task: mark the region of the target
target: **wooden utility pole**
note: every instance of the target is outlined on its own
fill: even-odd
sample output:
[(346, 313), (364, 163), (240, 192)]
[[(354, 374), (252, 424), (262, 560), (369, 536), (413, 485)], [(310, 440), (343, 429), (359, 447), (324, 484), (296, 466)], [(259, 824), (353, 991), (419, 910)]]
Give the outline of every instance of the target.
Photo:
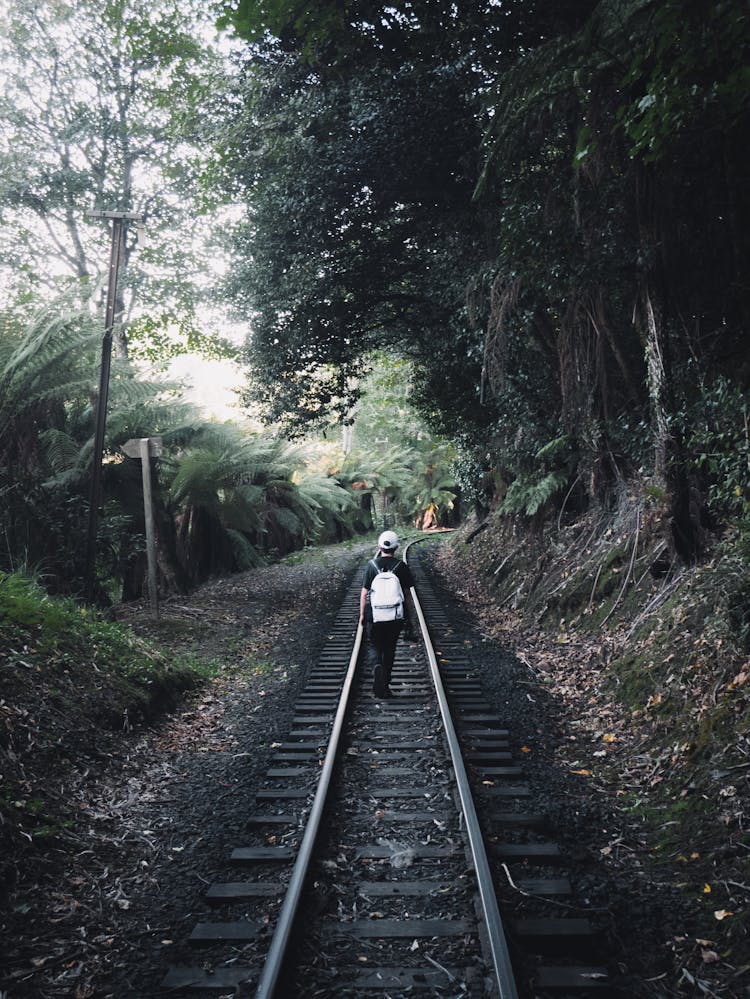
[(124, 244), (125, 226), (128, 221), (143, 222), (144, 217), (142, 213), (111, 211), (92, 211), (87, 213), (87, 217), (112, 219), (112, 234), (105, 317), (105, 329), (102, 345), (102, 353), (97, 404), (94, 449), (92, 460), (85, 577), (86, 595), (89, 600), (93, 600), (95, 587), (96, 542), (101, 489), (102, 463), (104, 444), (113, 334), (115, 323), (118, 274)]

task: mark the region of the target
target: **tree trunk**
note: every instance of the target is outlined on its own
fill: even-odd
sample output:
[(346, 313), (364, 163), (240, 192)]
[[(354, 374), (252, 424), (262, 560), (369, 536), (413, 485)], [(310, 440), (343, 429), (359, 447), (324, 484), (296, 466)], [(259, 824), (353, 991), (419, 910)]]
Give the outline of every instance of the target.
[(663, 338), (663, 315), (660, 302), (646, 285), (642, 293), (643, 323), (645, 335), (645, 354), (654, 448), (654, 474), (655, 486), (668, 493), (668, 474), (667, 465), (670, 453), (670, 444), (671, 438), (669, 422), (668, 385)]
[(701, 553), (703, 533), (700, 521), (700, 500), (690, 481), (684, 447), (681, 439), (672, 429), (670, 418), (674, 411), (673, 391), (669, 371), (664, 315), (660, 296), (646, 285), (642, 292), (643, 327), (654, 450), (654, 484), (664, 493), (669, 516), (669, 533), (667, 539), (671, 549), (684, 561), (692, 561)]
[(661, 216), (668, 211), (669, 199), (657, 190), (653, 176), (643, 167), (636, 175), (636, 203), (638, 210), (638, 229), (641, 259), (645, 262), (640, 280), (639, 297), (641, 333), (646, 365), (654, 451), (654, 483), (664, 494), (668, 517), (667, 542), (674, 553), (685, 561), (693, 561), (702, 548), (702, 531), (700, 523), (700, 507), (690, 483), (684, 446), (672, 419), (676, 410), (670, 362), (667, 311), (666, 276), (669, 272), (669, 260), (664, 259), (666, 243), (660, 234), (669, 227), (662, 222)]

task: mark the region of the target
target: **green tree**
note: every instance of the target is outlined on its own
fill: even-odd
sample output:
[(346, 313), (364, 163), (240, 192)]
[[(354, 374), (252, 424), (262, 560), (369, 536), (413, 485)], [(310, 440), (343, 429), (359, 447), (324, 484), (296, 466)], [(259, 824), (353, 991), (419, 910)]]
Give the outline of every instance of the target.
[(403, 522), (433, 527), (448, 515), (458, 497), (454, 470), (455, 450), (451, 445), (434, 437), (413, 402), (415, 366), (391, 351), (370, 356), (370, 370), (360, 383), (361, 398), (350, 415), (352, 422), (352, 450), (343, 468), (356, 468), (357, 481), (362, 484), (361, 492), (372, 496), (374, 518), (378, 525)]
[(528, 404), (541, 370), (549, 371), (547, 395), (555, 404), (539, 410), (536, 446), (565, 433), (578, 456), (577, 475), (592, 500), (604, 496), (608, 484), (644, 464), (666, 496), (670, 541), (681, 555), (692, 558), (700, 544), (699, 503), (689, 477), (690, 459), (676, 418), (683, 396), (695, 393), (693, 358), (706, 375), (731, 365), (741, 379), (747, 368), (746, 338), (747, 296), (737, 277), (748, 260), (748, 202), (736, 185), (748, 108), (740, 92), (750, 35), (747, 16), (720, 4), (710, 12), (688, 0), (660, 4), (610, 1), (600, 4), (580, 33), (551, 39), (528, 54), (500, 78), (492, 96), (495, 115), (486, 143), (488, 153), (479, 189), (484, 203), (498, 213), (498, 252), (480, 311), (486, 331), (485, 366), (494, 391), (506, 400), (509, 387)]
[(256, 329), (249, 352), (263, 378), (262, 398), (271, 412), (305, 424), (337, 411), (346, 419), (360, 390), (356, 381), (372, 348), (394, 348), (415, 363), (413, 399), (434, 428), (458, 442), (462, 467), (483, 504), (494, 489), (507, 511), (538, 515), (563, 499), (569, 512), (613, 498), (629, 475), (646, 476), (665, 498), (663, 523), (674, 552), (691, 559), (700, 550), (702, 493), (692, 448), (698, 438), (685, 433), (679, 419), (692, 395), (725, 375), (744, 391), (750, 370), (747, 344), (750, 199), (744, 184), (750, 26), (745, 5), (677, 0), (604, 0), (596, 4), (445, 4), (428, 0), (392, 7), (362, 0), (309, 8), (294, 0), (258, 5), (228, 4), (228, 17), (252, 43), (234, 146), (249, 207), (238, 249), (253, 266), (236, 272), (233, 292)]
[(345, 415), (357, 398), (353, 383), (369, 350), (392, 344), (408, 356), (429, 364), (444, 342), (442, 331), (451, 326), (453, 312), (460, 309), (473, 251), (466, 232), (474, 226), (470, 201), (474, 170), (465, 149), (477, 148), (479, 136), (460, 74), (451, 70), (393, 75), (374, 68), (354, 79), (311, 82), (309, 72), (299, 60), (274, 60), (270, 66), (254, 66), (249, 74), (247, 115), (238, 129), (236, 150), (249, 205), (247, 222), (240, 230), (230, 288), (237, 307), (252, 318), (253, 333), (248, 352), (256, 373), (252, 389), (272, 418), (303, 425), (322, 421), (331, 410)]
[(346, 62), (400, 65), (410, 61), (443, 62), (467, 56), (478, 70), (489, 72), (502, 54), (539, 43), (541, 39), (578, 23), (595, 4), (595, 0), (519, 0), (501, 5), (491, 0), (457, 0), (449, 4), (440, 0), (412, 0), (398, 5), (370, 0), (322, 0), (314, 5), (298, 0), (276, 0), (261, 4), (248, 0), (224, 0), (221, 24), (231, 25), (239, 35), (253, 43), (261, 51), (271, 42), (282, 50), (296, 52), (317, 68), (328, 67), (339, 73)]
[(10, 297), (41, 296), (71, 280), (90, 282), (106, 271), (109, 243), (103, 223), (85, 218), (90, 209), (144, 212), (150, 245), (132, 257), (133, 233), (122, 248), (128, 294), (118, 310), (127, 318), (134, 302), (162, 324), (193, 322), (209, 252), (196, 253), (201, 178), (207, 174), (212, 154), (208, 140), (225, 85), (221, 60), (206, 39), (206, 21), (196, 8), (179, 0), (105, 0), (32, 4), (24, 0), (10, 0), (0, 15), (0, 60), (5, 84), (0, 99), (0, 219), (0, 269)]
[(465, 288), (490, 252), (494, 235), (482, 208), (472, 201), (487, 114), (482, 105), (490, 83), (522, 47), (579, 22), (591, 4), (521, 4), (417, 2), (395, 7), (372, 2), (328, 3), (310, 8), (290, 0), (271, 4), (227, 3), (226, 20), (252, 42), (243, 94), (245, 114), (236, 124), (226, 157), (238, 164), (249, 214), (237, 241), (238, 264), (230, 288), (239, 310), (252, 317), (253, 333), (248, 352), (257, 372), (255, 392), (273, 418), (285, 418), (288, 424), (312, 424), (334, 411), (345, 418), (357, 398), (356, 379), (371, 348), (391, 346), (417, 364), (415, 401), (441, 432), (478, 440), (493, 422), (494, 402), (480, 397), (483, 333), (470, 324)]

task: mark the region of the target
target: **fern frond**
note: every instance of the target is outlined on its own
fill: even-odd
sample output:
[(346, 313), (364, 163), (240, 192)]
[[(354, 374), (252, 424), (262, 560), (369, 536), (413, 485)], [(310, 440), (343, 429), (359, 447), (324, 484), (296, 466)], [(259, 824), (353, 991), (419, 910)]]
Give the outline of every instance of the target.
[(40, 441), (44, 448), (47, 459), (53, 471), (57, 473), (70, 471), (81, 466), (81, 447), (79, 442), (64, 430), (52, 428), (40, 433)]
[(262, 564), (263, 559), (261, 555), (242, 532), (231, 528), (226, 528), (226, 534), (231, 543), (232, 555), (236, 563), (236, 567), (241, 571), (255, 568)]
[(540, 479), (534, 479), (530, 477), (520, 477), (513, 481), (509, 487), (505, 497), (499, 509), (501, 514), (509, 514), (522, 513), (529, 517), (534, 516), (544, 505), (548, 501), (566, 485), (568, 478), (563, 472), (554, 471), (549, 473)]

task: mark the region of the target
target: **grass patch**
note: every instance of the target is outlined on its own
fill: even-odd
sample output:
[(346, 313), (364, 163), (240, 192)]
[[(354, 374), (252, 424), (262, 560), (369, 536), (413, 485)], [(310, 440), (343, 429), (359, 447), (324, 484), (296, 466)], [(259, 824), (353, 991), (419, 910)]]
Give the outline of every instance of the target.
[(103, 620), (98, 614), (67, 599), (50, 598), (30, 577), (0, 574), (0, 721), (0, 739), (20, 761), (35, 753), (78, 739), (82, 746), (95, 739), (95, 733), (102, 729), (115, 731), (150, 718), (176, 703), (181, 692), (196, 686), (215, 673), (215, 668), (194, 656), (165, 654), (131, 632), (125, 625)]

